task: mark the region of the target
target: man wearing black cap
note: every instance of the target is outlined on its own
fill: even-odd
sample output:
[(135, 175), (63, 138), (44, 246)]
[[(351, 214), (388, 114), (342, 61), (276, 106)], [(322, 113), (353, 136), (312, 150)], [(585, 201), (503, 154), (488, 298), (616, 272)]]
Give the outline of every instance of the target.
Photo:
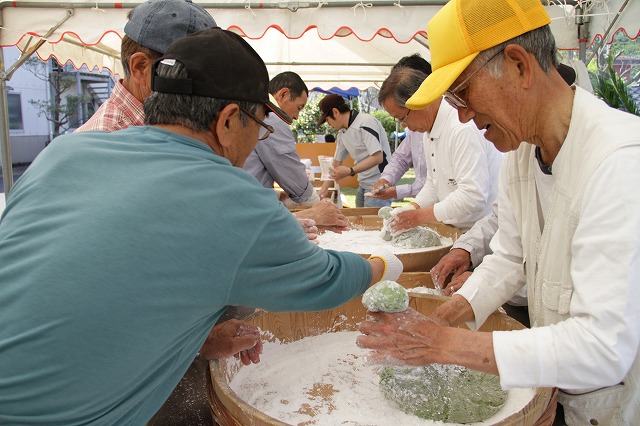
[(75, 131), (79, 132), (93, 130), (114, 131), (133, 126), (144, 125), (143, 101), (151, 92), (150, 85), (151, 69), (153, 62), (164, 54), (171, 43), (187, 35), (218, 26), (205, 9), (189, 0), (149, 0), (131, 10), (128, 15), (129, 20), (124, 29), (125, 34), (121, 43), (121, 60), (124, 71), (124, 78), (117, 82), (109, 98), (92, 116), (88, 121)]
[[(338, 131), (332, 171), (330, 177), (335, 180), (357, 175), (359, 186), (356, 193), (356, 207), (379, 207), (391, 205), (391, 200), (387, 200), (365, 197), (365, 193), (370, 192), (374, 184), (380, 179), (381, 173), (391, 156), (387, 134), (381, 122), (371, 115), (351, 109), (342, 96), (335, 94), (331, 94), (324, 97), (319, 104), (321, 115), (317, 123), (321, 126), (325, 122)], [(321, 197), (327, 196), (331, 181), (326, 181), (318, 192)], [(354, 167), (346, 167), (341, 164), (349, 155), (354, 161)]]
[[(312, 311), (333, 308), (363, 293), (369, 285), (382, 279), (397, 280), (403, 268), (399, 259), (384, 250), (365, 260), (355, 253), (326, 251), (309, 242), (293, 215), (268, 190), (257, 185), (255, 179), (239, 168), (258, 141), (274, 130), (263, 122), (267, 112), (281, 113), (268, 99), (268, 70), (258, 55), (239, 35), (218, 28), (190, 35), (174, 43), (153, 66), (152, 93), (144, 103), (146, 126), (131, 127), (117, 132), (88, 132), (61, 136), (52, 142), (14, 187), (0, 222), (0, 364), (0, 424), (144, 424), (158, 410), (190, 365), (216, 321), (228, 305), (253, 307), (276, 311)], [(240, 349), (258, 349), (259, 337), (251, 334), (240, 348), (216, 347), (204, 356), (225, 357)], [(244, 362), (257, 362), (259, 354), (249, 352)]]

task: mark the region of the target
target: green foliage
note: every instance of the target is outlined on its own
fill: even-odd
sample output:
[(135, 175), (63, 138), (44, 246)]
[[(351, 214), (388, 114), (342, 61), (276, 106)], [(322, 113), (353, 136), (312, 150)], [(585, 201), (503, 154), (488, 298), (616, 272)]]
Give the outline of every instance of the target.
[(76, 76), (66, 73), (54, 59), (51, 59), (52, 63), (52, 71), (48, 72), (47, 67), (40, 61), (36, 58), (31, 58), (25, 62), (25, 69), (30, 72), (39, 79), (48, 83), (51, 95), (51, 100), (37, 100), (31, 99), (28, 101), (37, 111), (38, 116), (43, 116), (51, 123), (53, 136), (55, 137), (69, 129), (70, 124), (77, 115), (79, 107), (90, 100), (88, 96), (67, 94), (68, 92), (76, 86)]
[[(640, 110), (633, 99), (629, 90), (629, 83), (615, 72), (614, 61), (623, 53), (619, 50), (615, 49), (610, 51), (605, 63), (595, 74), (592, 74), (592, 82), (595, 94), (606, 102), (609, 106), (626, 111), (635, 115), (640, 115)], [(640, 75), (640, 71), (637, 71), (631, 76), (630, 81), (638, 80)]]
[[(314, 142), (317, 135), (331, 134), (336, 135), (336, 131), (328, 125), (326, 123), (318, 127), (316, 123), (321, 114), (318, 107), (319, 101), (325, 96), (317, 96), (311, 95), (306, 105), (301, 111), (297, 120), (295, 120), (291, 127), (298, 143), (305, 142)], [(385, 110), (376, 110), (369, 113), (380, 120), (384, 127), (388, 138), (396, 129), (394, 120)], [(352, 99), (352, 109), (359, 110), (358, 99)]]
[(336, 134), (326, 123), (321, 126), (317, 126), (316, 123), (320, 116), (320, 111), (318, 107), (318, 103), (322, 97), (310, 97), (310, 98), (305, 107), (300, 111), (298, 119), (292, 124), (292, 130), (298, 142), (315, 142), (315, 135), (322, 135), (328, 133)]
[(69, 124), (70, 119), (74, 117), (77, 113), (80, 105), (87, 101), (87, 97), (83, 96), (69, 95), (64, 98), (64, 104), (59, 104), (48, 101), (31, 99), (28, 101), (37, 111), (38, 116), (44, 115), (47, 120), (53, 123), (55, 129), (59, 129), (57, 133), (67, 129)]
[(371, 115), (378, 119), (383, 125), (387, 134), (387, 137), (390, 138), (392, 133), (396, 130), (396, 126), (395, 119), (389, 115), (386, 111), (382, 110), (376, 110), (372, 112), (371, 111)]
[(632, 39), (628, 36), (624, 30), (620, 30), (614, 34), (614, 42), (617, 49), (625, 56), (636, 57), (640, 57), (640, 39)]

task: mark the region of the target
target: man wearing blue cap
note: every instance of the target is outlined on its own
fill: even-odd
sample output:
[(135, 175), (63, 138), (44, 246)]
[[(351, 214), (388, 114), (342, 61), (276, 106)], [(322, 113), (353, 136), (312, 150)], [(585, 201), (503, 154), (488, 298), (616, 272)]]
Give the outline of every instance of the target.
[[(492, 251), (448, 303), (441, 305), (429, 319), (415, 314), (408, 326), (406, 316), (377, 315), (361, 325), (360, 345), (375, 349), (374, 358), (395, 357), (412, 364), (453, 363), (500, 376), (502, 388), (557, 387), (564, 420), (568, 426), (597, 425), (637, 425), (640, 417), (640, 198), (636, 195), (640, 179), (640, 118), (612, 108), (580, 87), (569, 87), (557, 70), (557, 53), (548, 15), (539, 0), (450, 0), (428, 24), (433, 72), (407, 102), (409, 108), (420, 109), (442, 97), (457, 109), (461, 122), (472, 121), (501, 152), (508, 152), (501, 174), (498, 201), (498, 232), (491, 242)], [(495, 310), (526, 284), (531, 330), (475, 332)], [(472, 330), (449, 327), (465, 321)]]
[(139, 126), (144, 124), (143, 102), (150, 93), (151, 67), (154, 61), (163, 55), (171, 43), (187, 35), (218, 26), (213, 18), (205, 9), (189, 0), (149, 0), (130, 11), (128, 15), (129, 20), (124, 29), (125, 34), (121, 44), (121, 59), (124, 71), (124, 78), (117, 82), (109, 98), (92, 116), (89, 120), (75, 131), (80, 132), (92, 130), (114, 131), (133, 126)]
[[(316, 311), (336, 307), (357, 296), (378, 280), (399, 278), (403, 266), (398, 258), (384, 249), (365, 261), (359, 254), (323, 250), (309, 240), (289, 211), (240, 167), (258, 142), (274, 131), (264, 120), (268, 111), (282, 113), (268, 98), (268, 74), (264, 62), (241, 36), (217, 27), (178, 39), (152, 67), (151, 93), (144, 102), (145, 124), (114, 132), (85, 132), (57, 137), (29, 168), (11, 192), (0, 226), (0, 424), (43, 425), (142, 425), (162, 406), (201, 348), (226, 306), (244, 306), (272, 311)], [(259, 337), (251, 334), (243, 349), (258, 349)], [(222, 347), (204, 355), (229, 356), (231, 349)]]

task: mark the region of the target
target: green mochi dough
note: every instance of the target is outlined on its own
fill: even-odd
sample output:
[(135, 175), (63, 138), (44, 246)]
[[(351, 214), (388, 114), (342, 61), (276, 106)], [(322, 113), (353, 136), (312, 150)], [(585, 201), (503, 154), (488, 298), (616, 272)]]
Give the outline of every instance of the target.
[(362, 302), (365, 307), (374, 312), (378, 311), (395, 313), (396, 312), (402, 312), (407, 309), (409, 302), (409, 296), (405, 288), (394, 281), (385, 280), (377, 283), (370, 287), (362, 296)]
[(383, 206), (385, 207), (381, 207), (378, 211), (378, 216), (384, 219), (389, 219), (393, 210), (393, 208), (389, 206)]
[(507, 392), (500, 387), (499, 377), (454, 365), (433, 364), (428, 366), (410, 368), (385, 366), (380, 373), (380, 385), (384, 396), (404, 412), (415, 415), (424, 419), (454, 423), (466, 423), (481, 422), (495, 414), (505, 404), (507, 397)]
[(425, 248), (438, 246), (442, 245), (440, 237), (436, 232), (426, 227), (418, 226), (400, 234), (392, 238), (392, 244), (397, 247), (408, 248), (410, 249), (415, 248)]

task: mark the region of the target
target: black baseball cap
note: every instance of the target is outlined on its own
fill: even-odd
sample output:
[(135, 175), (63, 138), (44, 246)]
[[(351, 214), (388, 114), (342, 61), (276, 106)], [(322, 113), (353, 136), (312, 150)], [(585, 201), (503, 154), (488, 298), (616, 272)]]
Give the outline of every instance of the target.
[[(289, 125), (293, 120), (281, 109), (269, 100), (268, 86), (269, 78), (266, 66), (255, 50), (240, 36), (230, 31), (219, 28), (213, 28), (189, 35), (172, 43), (164, 55), (154, 62), (151, 84), (152, 90), (163, 93), (180, 94), (262, 103), (270, 110)], [(178, 61), (186, 68), (188, 78), (178, 79), (156, 76), (158, 64), (172, 66)]]
[(341, 95), (337, 94), (330, 94), (322, 98), (318, 105), (320, 110), (321, 114), (316, 124), (319, 126), (325, 123), (327, 116), (331, 114), (333, 108), (337, 108), (342, 105), (347, 103)]

